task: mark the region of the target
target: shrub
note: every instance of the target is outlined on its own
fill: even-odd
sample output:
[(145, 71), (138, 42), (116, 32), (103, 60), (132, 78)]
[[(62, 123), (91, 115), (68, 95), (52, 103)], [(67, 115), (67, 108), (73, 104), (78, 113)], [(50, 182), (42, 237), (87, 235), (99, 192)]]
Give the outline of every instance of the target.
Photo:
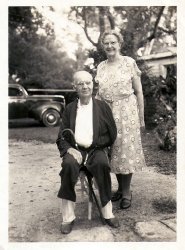
[(176, 124), (176, 69), (175, 65), (171, 65), (167, 67), (167, 76), (165, 80), (163, 77), (149, 77), (146, 72), (144, 72), (142, 81), (143, 85), (143, 89), (145, 101), (145, 110), (146, 124), (150, 127), (155, 129), (156, 137), (159, 143), (159, 148), (166, 150), (176, 150), (176, 136), (177, 138), (176, 129), (177, 131)]

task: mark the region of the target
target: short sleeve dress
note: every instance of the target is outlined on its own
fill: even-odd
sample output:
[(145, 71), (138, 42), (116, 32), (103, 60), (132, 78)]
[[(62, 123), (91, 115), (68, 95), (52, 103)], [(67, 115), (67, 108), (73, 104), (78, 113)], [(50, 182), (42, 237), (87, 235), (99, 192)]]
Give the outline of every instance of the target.
[(145, 162), (141, 140), (140, 129), (140, 124), (138, 112), (138, 108), (137, 99), (134, 93), (134, 90), (132, 86), (132, 79), (137, 76), (141, 74), (134, 59), (126, 56), (122, 56), (120, 63), (111, 68), (107, 66), (107, 59), (99, 64), (97, 70), (97, 74), (95, 80), (99, 82), (99, 89), (98, 96), (103, 99), (110, 104), (116, 124), (118, 133), (117, 138), (113, 146), (111, 161), (111, 170), (116, 174), (126, 174), (133, 173), (138, 170), (142, 170), (145, 166)]

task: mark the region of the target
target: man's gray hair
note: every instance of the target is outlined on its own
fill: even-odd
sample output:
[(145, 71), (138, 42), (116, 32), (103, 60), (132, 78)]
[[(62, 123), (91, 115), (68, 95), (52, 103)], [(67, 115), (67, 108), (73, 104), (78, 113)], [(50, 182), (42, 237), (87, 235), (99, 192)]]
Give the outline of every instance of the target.
[(75, 72), (73, 75), (73, 86), (75, 83), (76, 79), (79, 75), (86, 74), (91, 76), (92, 78), (92, 76), (89, 72), (84, 70), (82, 70)]

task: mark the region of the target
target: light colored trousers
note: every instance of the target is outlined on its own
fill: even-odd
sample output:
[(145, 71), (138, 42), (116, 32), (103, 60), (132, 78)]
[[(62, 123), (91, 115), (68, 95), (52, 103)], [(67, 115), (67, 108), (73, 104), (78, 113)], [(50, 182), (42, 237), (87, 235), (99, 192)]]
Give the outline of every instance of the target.
[[(75, 202), (68, 200), (64, 199), (60, 199), (60, 211), (62, 214), (62, 224), (66, 224), (71, 222), (76, 218), (75, 215), (75, 211), (74, 213), (75, 207)], [(114, 216), (112, 212), (112, 202), (110, 201), (103, 207), (102, 208), (102, 213), (104, 218), (107, 219), (114, 218)]]

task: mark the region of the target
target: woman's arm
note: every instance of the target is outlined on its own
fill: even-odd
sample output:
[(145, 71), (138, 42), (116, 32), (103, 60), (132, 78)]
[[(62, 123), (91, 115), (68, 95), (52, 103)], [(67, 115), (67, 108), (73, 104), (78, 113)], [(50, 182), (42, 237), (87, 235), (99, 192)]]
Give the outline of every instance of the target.
[(144, 101), (142, 87), (140, 76), (136, 76), (132, 79), (132, 83), (135, 95), (136, 95), (138, 104), (139, 114), (140, 121), (141, 127), (145, 128), (144, 115)]

